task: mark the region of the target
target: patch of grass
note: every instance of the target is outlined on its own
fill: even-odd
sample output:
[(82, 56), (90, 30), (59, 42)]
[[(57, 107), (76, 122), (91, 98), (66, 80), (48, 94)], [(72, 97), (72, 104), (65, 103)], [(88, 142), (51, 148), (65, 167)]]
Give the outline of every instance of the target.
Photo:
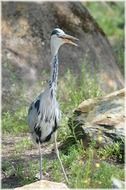
[(8, 111), (9, 112), (4, 112), (2, 115), (2, 132), (5, 133), (12, 133), (17, 134), (22, 133), (26, 133), (28, 132), (27, 119), (26, 117), (27, 113), (26, 109), (24, 107), (19, 109), (14, 113), (12, 113)]
[(117, 142), (112, 145), (106, 145), (106, 147), (104, 148), (100, 148), (102, 149), (98, 150), (98, 155), (101, 155), (99, 156), (105, 159), (110, 159), (115, 160), (115, 162), (125, 163), (124, 162), (124, 149), (123, 145), (124, 147), (124, 143), (123, 141), (121, 142)]
[(111, 178), (113, 175), (119, 179), (125, 180), (124, 179), (124, 170), (119, 168), (120, 167), (111, 164), (111, 165), (106, 162), (96, 158), (96, 151), (92, 146), (88, 148), (84, 151), (83, 147), (79, 144), (80, 145), (75, 145), (70, 148), (69, 151), (69, 156), (66, 156), (62, 155), (62, 159), (66, 169), (69, 171), (67, 171), (69, 178), (70, 182), (69, 186), (72, 188), (111, 188), (112, 182), (111, 183)]
[(100, 26), (107, 35), (109, 37), (113, 37), (117, 39), (123, 38), (121, 37), (124, 36), (124, 3), (123, 1), (121, 2), (113, 2), (115, 3), (109, 2), (87, 2), (83, 4), (87, 7), (90, 13), (96, 20)]
[[(117, 165), (110, 164), (104, 161), (99, 153), (95, 148), (94, 150), (94, 143), (93, 143), (85, 150), (82, 145), (83, 144), (78, 143), (68, 148), (68, 154), (64, 154), (64, 153), (60, 151), (60, 156), (62, 161), (69, 180), (69, 184), (68, 187), (71, 188), (111, 188), (112, 183), (111, 181), (111, 177), (115, 177), (121, 180), (124, 180), (124, 169), (122, 169)], [(21, 161), (17, 163), (5, 162), (2, 164), (2, 168), (4, 172), (5, 172), (7, 176), (12, 175), (14, 174), (16, 177), (20, 179), (20, 184), (24, 185), (25, 184), (32, 183), (30, 182), (36, 181), (36, 174), (39, 173), (39, 159), (31, 160), (28, 159), (27, 161)], [(52, 160), (45, 158), (43, 158), (43, 172), (46, 177), (47, 173), (50, 179), (54, 181), (61, 182), (65, 182), (64, 178), (59, 162), (57, 158)], [(108, 154), (104, 155), (108, 157)], [(18, 155), (19, 160), (21, 159)], [(15, 157), (11, 159), (15, 159)], [(113, 150), (109, 151), (110, 152)]]
[(120, 2), (84, 2), (84, 4), (88, 9), (90, 13), (94, 18), (105, 33), (107, 36), (112, 46), (116, 56), (118, 65), (121, 70), (122, 74), (124, 74), (124, 25), (125, 21), (124, 16), (125, 15), (124, 10), (124, 1)]
[[(37, 164), (35, 163), (37, 162), (29, 161), (26, 165), (26, 162), (24, 162), (19, 158), (20, 161), (18, 163), (7, 161), (3, 161), (2, 164), (2, 170), (8, 179), (9, 178), (13, 177), (13, 180), (18, 180), (17, 182), (15, 181), (15, 185), (17, 185), (17, 184), (22, 186), (23, 185), (27, 184), (32, 183), (32, 182), (37, 180), (35, 176), (38, 171), (38, 169), (39, 169)], [(5, 188), (12, 188), (13, 186), (13, 184), (9, 183), (10, 184), (6, 184), (5, 181), (3, 184), (2, 182), (2, 187)], [(15, 161), (15, 156), (14, 159)]]
[(33, 148), (34, 145), (33, 144), (31, 140), (32, 139), (24, 138), (20, 141), (21, 142), (16, 143), (15, 148), (16, 153), (20, 153), (24, 151), (24, 150), (28, 150)]
[(2, 170), (6, 175), (7, 176), (13, 175), (12, 174), (14, 169), (12, 165), (11, 165), (9, 161), (3, 161), (2, 164)]
[[(101, 162), (99, 169), (95, 170), (95, 172), (92, 179), (92, 182), (95, 181), (95, 185), (94, 187), (106, 188), (110, 188), (112, 185), (111, 179), (113, 176), (117, 178), (117, 179), (121, 179), (124, 180), (124, 173), (122, 169), (121, 169), (117, 166), (111, 164), (111, 165), (106, 162)], [(100, 185), (99, 183), (100, 181)]]

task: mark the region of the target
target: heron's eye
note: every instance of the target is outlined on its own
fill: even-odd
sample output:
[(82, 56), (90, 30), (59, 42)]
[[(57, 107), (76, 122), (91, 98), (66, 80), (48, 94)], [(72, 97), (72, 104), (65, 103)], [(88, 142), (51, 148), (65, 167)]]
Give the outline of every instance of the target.
[(60, 35), (61, 34), (57, 33), (57, 37), (60, 37)]

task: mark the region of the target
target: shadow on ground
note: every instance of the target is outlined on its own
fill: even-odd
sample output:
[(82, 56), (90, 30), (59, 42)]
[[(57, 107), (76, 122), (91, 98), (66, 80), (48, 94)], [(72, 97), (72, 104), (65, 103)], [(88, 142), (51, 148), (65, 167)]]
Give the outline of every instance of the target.
[[(25, 136), (15, 137), (11, 135), (3, 135), (2, 140), (2, 178), (1, 182), (2, 188), (15, 188), (31, 182), (34, 182), (38, 180), (36, 176), (36, 171), (39, 172), (36, 168), (35, 172), (34, 169), (32, 165), (33, 163), (34, 167), (38, 165), (38, 169), (39, 167), (39, 158), (38, 151), (37, 147), (34, 146), (34, 144), (29, 148), (28, 149), (26, 148), (19, 150), (17, 150), (16, 145), (22, 143), (22, 140), (28, 138), (30, 142), (31, 139), (29, 139), (29, 135)], [(57, 159), (56, 155), (53, 148), (53, 144), (49, 144), (42, 147), (43, 156), (43, 160), (45, 160), (49, 161)], [(51, 177), (49, 171), (47, 172), (49, 173), (44, 172), (45, 179), (47, 180), (51, 180)], [(34, 170), (34, 174), (33, 172)]]

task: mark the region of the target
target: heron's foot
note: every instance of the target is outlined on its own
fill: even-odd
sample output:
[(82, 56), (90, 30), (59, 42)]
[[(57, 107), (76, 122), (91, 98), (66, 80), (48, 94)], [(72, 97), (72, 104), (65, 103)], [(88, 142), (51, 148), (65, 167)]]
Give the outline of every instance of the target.
[(40, 173), (38, 173), (34, 176), (39, 180), (47, 180), (49, 177), (49, 173), (44, 173), (44, 175), (42, 175), (42, 179), (40, 179)]
[(38, 173), (34, 176), (39, 180), (44, 180), (45, 177), (42, 175), (40, 178), (40, 173)]

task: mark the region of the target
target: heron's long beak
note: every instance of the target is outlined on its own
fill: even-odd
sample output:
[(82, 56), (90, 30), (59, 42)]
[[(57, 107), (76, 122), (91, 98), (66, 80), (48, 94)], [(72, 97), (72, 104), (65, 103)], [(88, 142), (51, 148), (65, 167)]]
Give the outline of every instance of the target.
[(65, 34), (59, 37), (63, 39), (65, 43), (67, 43), (71, 44), (75, 46), (79, 46), (74, 42), (72, 41), (76, 40), (74, 41), (80, 40), (70, 35)]

